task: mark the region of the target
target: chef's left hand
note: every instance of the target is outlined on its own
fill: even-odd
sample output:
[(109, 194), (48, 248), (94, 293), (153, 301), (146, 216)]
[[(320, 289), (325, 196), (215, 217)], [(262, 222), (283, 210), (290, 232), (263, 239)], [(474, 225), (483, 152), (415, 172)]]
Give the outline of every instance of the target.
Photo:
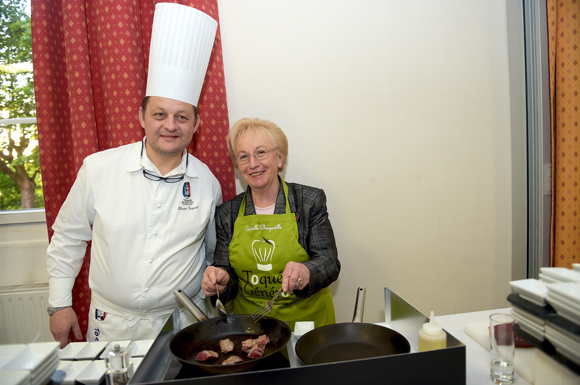
[(308, 268), (303, 264), (294, 262), (288, 262), (282, 275), (283, 276), (282, 287), (282, 291), (291, 294), (295, 290), (302, 290), (309, 284), (310, 280), (310, 272)]

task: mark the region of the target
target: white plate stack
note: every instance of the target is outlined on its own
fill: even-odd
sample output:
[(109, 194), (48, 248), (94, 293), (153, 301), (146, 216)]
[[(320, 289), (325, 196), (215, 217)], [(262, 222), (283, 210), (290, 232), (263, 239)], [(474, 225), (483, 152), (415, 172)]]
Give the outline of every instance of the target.
[(573, 282), (580, 283), (580, 271), (570, 269), (561, 267), (542, 267), (540, 270), (539, 278), (543, 281), (549, 284), (551, 283), (568, 282)]
[(580, 283), (570, 282), (560, 282), (560, 283), (547, 284), (548, 289), (548, 293), (546, 298), (548, 303), (555, 309), (557, 314), (566, 319), (580, 326)]
[(578, 365), (580, 365), (580, 336), (576, 335), (558, 327), (547, 323), (546, 326), (546, 331), (545, 335), (547, 340), (553, 345), (560, 354), (566, 357)]
[(545, 320), (539, 317), (535, 316), (530, 313), (512, 306), (511, 313), (513, 317), (521, 328), (528, 333), (540, 341), (544, 341), (545, 327), (546, 323)]
[(548, 290), (547, 287), (546, 282), (530, 278), (531, 279), (526, 279), (514, 281), (510, 281), (510, 285), (514, 291), (515, 291), (519, 294), (521, 298), (525, 299), (540, 306), (546, 306), (546, 298)]
[(18, 385), (22, 384), (39, 385), (44, 385), (48, 384), (60, 361), (58, 354), (59, 342), (47, 342), (22, 345), (4, 345), (1, 350), (0, 357), (0, 379), (2, 384), (11, 384)]

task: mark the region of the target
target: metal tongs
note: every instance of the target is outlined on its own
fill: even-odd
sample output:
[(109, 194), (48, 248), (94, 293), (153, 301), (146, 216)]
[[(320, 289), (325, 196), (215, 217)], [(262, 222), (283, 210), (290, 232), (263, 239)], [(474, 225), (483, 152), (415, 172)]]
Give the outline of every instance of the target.
[(259, 308), (253, 313), (251, 315), (252, 319), (256, 322), (260, 320), (268, 314), (273, 310), (274, 302), (279, 295), (280, 295), (282, 291), (281, 287), (275, 294), (271, 300), (270, 300)]
[(227, 312), (224, 305), (223, 304), (220, 300), (219, 297), (219, 288), (217, 282), (216, 285), (216, 290), (217, 294), (216, 307), (217, 310), (219, 315), (224, 321), (227, 320)]

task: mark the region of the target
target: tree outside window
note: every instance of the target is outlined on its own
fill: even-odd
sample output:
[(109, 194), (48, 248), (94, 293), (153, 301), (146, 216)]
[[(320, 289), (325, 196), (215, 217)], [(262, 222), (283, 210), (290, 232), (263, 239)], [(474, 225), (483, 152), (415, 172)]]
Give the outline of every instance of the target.
[(30, 4), (29, 0), (0, 0), (0, 210), (26, 209), (44, 206), (40, 171), (37, 129), (35, 122), (35, 107), (32, 65)]

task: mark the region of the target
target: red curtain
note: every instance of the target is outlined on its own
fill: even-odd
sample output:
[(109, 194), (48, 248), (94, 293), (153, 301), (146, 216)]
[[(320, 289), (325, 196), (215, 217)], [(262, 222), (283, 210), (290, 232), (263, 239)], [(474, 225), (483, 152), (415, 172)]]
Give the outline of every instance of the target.
[[(144, 134), (138, 120), (138, 110), (146, 89), (148, 58), (155, 4), (163, 1), (147, 0), (31, 0), (33, 66), (40, 156), (47, 223), (50, 238), (52, 234), (52, 226), (85, 157), (95, 152), (141, 140)], [(227, 155), (225, 140), (229, 125), (222, 57), (220, 30), (218, 23), (216, 38), (199, 104), (201, 124), (188, 151), (207, 164), (221, 183), (224, 201), (235, 196), (234, 172)], [(82, 334), (86, 335), (90, 293), (88, 285), (89, 249), (73, 290), (73, 307), (79, 317)], [(174, 2), (194, 7), (210, 15), (219, 22), (217, 0), (183, 0)]]
[(552, 191), (551, 266), (571, 268), (573, 263), (580, 263), (580, 137), (578, 133), (580, 126), (580, 46), (580, 2), (573, 0), (547, 0), (549, 51), (551, 116), (552, 156)]

